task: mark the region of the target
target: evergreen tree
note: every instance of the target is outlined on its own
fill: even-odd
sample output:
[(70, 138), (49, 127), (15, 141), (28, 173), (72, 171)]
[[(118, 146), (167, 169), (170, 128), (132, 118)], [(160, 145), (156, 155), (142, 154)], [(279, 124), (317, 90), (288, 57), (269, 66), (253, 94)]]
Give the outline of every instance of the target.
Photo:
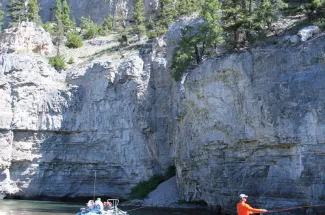
[[(264, 0), (264, 1), (260, 3), (256, 9), (256, 11), (254, 11), (255, 19), (253, 22), (253, 28), (258, 31), (259, 29), (264, 30), (272, 30), (271, 28), (271, 24), (276, 21), (278, 20), (277, 16), (281, 10), (282, 10), (288, 6), (288, 5), (281, 0)], [(263, 29), (266, 27), (267, 25), (267, 29)]]
[(249, 7), (247, 8), (245, 0), (224, 0), (222, 3), (222, 10), (224, 27), (225, 31), (232, 32), (233, 36), (234, 36), (232, 42), (229, 36), (228, 39), (228, 43), (234, 45), (234, 47), (239, 47), (244, 45), (249, 40), (251, 40), (250, 35), (263, 35), (267, 30), (271, 30), (271, 24), (277, 20), (277, 16), (281, 10), (287, 6), (282, 0), (264, 0), (260, 2), (249, 0)]
[(57, 52), (57, 56), (60, 56), (60, 46), (63, 39), (64, 33), (64, 29), (62, 21), (62, 7), (61, 0), (56, 0), (55, 5), (55, 18), (56, 26), (55, 30), (56, 34)]
[(320, 0), (308, 0), (307, 4), (306, 2), (304, 6), (304, 7), (306, 11), (306, 15), (311, 19), (316, 19), (324, 16), (324, 7), (325, 7), (324, 3)]
[(26, 4), (27, 4), (26, 0), (9, 0), (8, 4), (7, 5), (7, 10), (9, 13), (9, 17), (11, 18), (11, 22), (9, 23), (9, 27), (15, 26), (19, 24), (19, 22), (25, 19), (26, 19)]
[[(0, 33), (2, 30), (3, 22), (2, 22), (4, 14), (4, 13), (1, 9), (0, 11)], [(0, 8), (2, 4), (0, 2)]]
[(40, 23), (41, 21), (40, 17), (38, 13), (39, 12), (39, 8), (37, 2), (38, 4), (38, 0), (29, 0), (28, 4), (27, 15), (29, 21), (33, 22)]
[(85, 39), (89, 39), (93, 38), (99, 34), (100, 32), (100, 28), (97, 24), (93, 22), (90, 16), (88, 16), (88, 18), (81, 17), (80, 20), (80, 29), (84, 31), (84, 35)]
[(200, 2), (201, 1), (195, 0), (179, 0), (177, 4), (177, 13), (180, 15), (189, 15), (193, 13), (194, 12), (199, 10)]
[(220, 34), (223, 32), (223, 28), (222, 28), (220, 23), (221, 16), (220, 11), (221, 13), (221, 8), (218, 0), (206, 0), (204, 4), (202, 5), (201, 14), (202, 19), (203, 18), (204, 22), (200, 27), (200, 37), (201, 35), (200, 41), (202, 41), (201, 55), (206, 55), (206, 47), (211, 47), (216, 48), (217, 44), (221, 43), (223, 40), (223, 36)]
[(172, 0), (159, 0), (160, 9), (160, 13), (159, 13), (157, 25), (156, 24), (155, 31), (159, 34), (157, 35), (166, 33), (169, 24), (170, 24), (173, 22), (174, 18), (177, 14), (177, 12), (174, 6), (174, 1)]
[(69, 16), (70, 10), (70, 9), (68, 5), (66, 0), (63, 0), (62, 3), (62, 8), (61, 17), (64, 30), (64, 32), (67, 32), (72, 29), (72, 28), (75, 24), (75, 22), (73, 22), (70, 18), (70, 14)]
[(160, 8), (161, 14), (160, 12), (161, 23), (167, 28), (169, 24), (171, 24), (173, 22), (174, 18), (177, 14), (177, 10), (176, 12), (174, 5), (174, 1), (172, 0), (161, 0), (159, 1), (161, 10)]
[(108, 16), (104, 19), (101, 28), (100, 26), (99, 34), (103, 36), (105, 36), (111, 33), (113, 26), (113, 18), (109, 13)]
[[(246, 10), (241, 8), (241, 1), (237, 0), (224, 0), (222, 3), (222, 11), (223, 17), (222, 17), (224, 24), (224, 29), (227, 31), (233, 32), (234, 38), (232, 43), (233, 43), (235, 47), (239, 47), (240, 33), (241, 28), (245, 23), (245, 14)], [(230, 40), (230, 38), (227, 39)]]
[(134, 12), (134, 17), (133, 15), (134, 23), (134, 27), (133, 29), (134, 31), (138, 36), (139, 41), (142, 35), (143, 36), (145, 34), (146, 30), (144, 24), (145, 19), (144, 14), (144, 9), (143, 0), (133, 0), (135, 1)]
[(200, 64), (202, 60), (205, 56), (209, 56), (215, 53), (216, 48), (219, 43), (223, 42), (223, 38), (221, 34), (223, 30), (219, 22), (221, 17), (220, 12), (220, 6), (218, 0), (206, 0), (201, 9), (201, 17), (203, 18), (204, 22), (195, 28), (188, 26), (182, 29), (182, 36), (180, 41), (173, 54), (171, 66), (170, 68), (173, 70), (173, 76), (177, 82), (179, 81), (182, 73), (196, 65)]
[(56, 0), (55, 5), (55, 20), (57, 24), (60, 23), (62, 23), (62, 7), (61, 0)]

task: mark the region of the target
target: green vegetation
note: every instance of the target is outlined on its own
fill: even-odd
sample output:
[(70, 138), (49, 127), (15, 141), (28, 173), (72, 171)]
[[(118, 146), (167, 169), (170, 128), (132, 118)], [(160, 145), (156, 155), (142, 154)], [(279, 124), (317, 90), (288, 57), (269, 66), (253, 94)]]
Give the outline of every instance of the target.
[(155, 189), (158, 185), (164, 181), (164, 177), (160, 175), (154, 175), (156, 176), (152, 176), (149, 180), (141, 182), (131, 189), (131, 192), (130, 197), (133, 199), (142, 199), (146, 198), (149, 193)]
[(247, 45), (248, 40), (254, 35), (264, 34), (266, 30), (271, 30), (271, 24), (277, 19), (277, 15), (281, 9), (286, 7), (286, 4), (281, 0), (277, 1), (273, 0), (266, 0), (260, 3), (250, 1), (248, 7), (245, 1), (238, 2), (238, 0), (225, 0), (222, 5), (222, 12), (223, 16), (222, 19), (224, 23), (223, 27), (226, 32), (230, 32), (233, 36), (233, 38), (229, 37), (227, 42), (232, 44), (234, 48), (242, 47)]
[(179, 0), (177, 3), (176, 10), (177, 8), (177, 13), (180, 15), (189, 15), (199, 10), (200, 8), (200, 3), (202, 3), (198, 0)]
[(135, 0), (134, 14), (133, 18), (134, 24), (133, 30), (136, 35), (137, 35), (139, 40), (142, 39), (140, 38), (146, 34), (146, 29), (144, 25), (145, 18), (144, 15), (144, 9), (143, 0)]
[(66, 46), (70, 48), (78, 48), (82, 46), (83, 46), (83, 44), (81, 36), (77, 34), (74, 32), (69, 32), (67, 35), (67, 41)]
[(29, 21), (37, 23), (41, 23), (41, 19), (38, 13), (39, 13), (38, 0), (29, 0), (28, 4), (27, 15)]
[[(2, 30), (3, 22), (2, 22), (4, 14), (4, 13), (1, 9), (0, 11), (0, 33)], [(1, 4), (0, 2), (0, 6), (1, 8)]]
[(55, 29), (53, 23), (49, 22), (45, 22), (47, 23), (42, 24), (42, 26), (45, 30), (46, 31), (50, 33), (51, 35), (55, 35)]
[(223, 41), (221, 24), (220, 26), (219, 21), (221, 17), (219, 12), (220, 10), (219, 0), (206, 0), (202, 7), (201, 17), (205, 21), (196, 28), (190, 27), (192, 26), (187, 26), (182, 29), (182, 36), (178, 46), (175, 48), (172, 59), (171, 66), (173, 73), (172, 75), (176, 81), (180, 81), (182, 73), (196, 65), (200, 64), (203, 58), (210, 55), (215, 54), (215, 50), (218, 44)]
[(108, 15), (103, 21), (102, 25), (99, 30), (99, 35), (104, 36), (109, 35), (111, 33), (113, 26), (113, 18), (109, 13)]
[(55, 69), (59, 71), (60, 70), (62, 70), (66, 68), (66, 65), (63, 58), (61, 56), (57, 55), (53, 57), (50, 57), (49, 62), (49, 64), (55, 68)]
[(124, 47), (128, 45), (128, 38), (126, 34), (122, 34), (118, 39), (119, 45), (120, 47)]
[(155, 37), (162, 34), (166, 33), (168, 26), (168, 25), (172, 23), (177, 14), (177, 11), (174, 6), (174, 1), (172, 0), (159, 0), (159, 5), (160, 7), (158, 13), (158, 20), (155, 21), (157, 22), (153, 22), (154, 24), (153, 30), (152, 31), (148, 33), (148, 35), (150, 38)]
[(149, 193), (155, 189), (156, 189), (159, 184), (167, 180), (176, 175), (176, 171), (175, 166), (169, 166), (166, 170), (164, 175), (155, 175), (150, 178), (147, 181), (143, 181), (141, 182), (131, 189), (131, 193), (130, 195), (132, 199), (142, 199), (146, 198)]
[(21, 22), (19, 21), (26, 19), (26, 15), (25, 4), (26, 0), (9, 0), (8, 4), (7, 5), (7, 10), (9, 14), (8, 14), (11, 19), (11, 22), (9, 23), (9, 27), (12, 27), (17, 25)]
[(56, 33), (55, 39), (57, 46), (57, 54), (59, 57), (60, 53), (60, 46), (63, 40), (64, 34), (64, 29), (62, 21), (62, 7), (61, 0), (56, 0), (55, 5), (55, 15), (56, 27), (54, 28), (55, 30), (55, 35)]
[(324, 17), (325, 14), (324, 9), (325, 9), (324, 6), (325, 6), (323, 2), (320, 0), (309, 0), (304, 6), (305, 10), (305, 14), (311, 19), (318, 19), (316, 18)]
[(73, 57), (70, 57), (68, 62), (66, 63), (70, 64), (74, 64), (75, 62)]
[(80, 20), (80, 27), (84, 32), (84, 38), (86, 39), (90, 39), (95, 37), (99, 34), (100, 26), (93, 22), (90, 16), (88, 16), (88, 18), (81, 17)]
[(73, 22), (70, 18), (70, 14), (69, 16), (70, 10), (70, 9), (68, 5), (66, 0), (63, 0), (62, 3), (61, 18), (64, 32), (68, 32), (69, 31), (76, 26), (76, 24), (74, 20)]

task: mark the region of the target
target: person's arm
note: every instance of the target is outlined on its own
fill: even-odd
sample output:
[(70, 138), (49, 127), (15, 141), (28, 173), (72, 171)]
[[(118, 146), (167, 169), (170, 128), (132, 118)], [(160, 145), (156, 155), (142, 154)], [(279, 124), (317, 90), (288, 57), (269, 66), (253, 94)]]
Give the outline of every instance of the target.
[(266, 212), (268, 211), (264, 209), (256, 209), (251, 207), (250, 205), (246, 204), (245, 203), (244, 207), (251, 212), (255, 213)]

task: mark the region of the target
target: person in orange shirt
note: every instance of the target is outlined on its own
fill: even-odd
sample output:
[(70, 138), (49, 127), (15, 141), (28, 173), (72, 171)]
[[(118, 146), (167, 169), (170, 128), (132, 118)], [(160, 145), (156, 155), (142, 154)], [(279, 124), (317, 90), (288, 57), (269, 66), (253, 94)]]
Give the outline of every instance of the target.
[(268, 211), (265, 209), (256, 209), (251, 207), (250, 205), (246, 204), (247, 198), (248, 196), (244, 194), (240, 194), (239, 196), (241, 200), (240, 201), (237, 205), (237, 211), (238, 215), (249, 215), (255, 213), (263, 213)]

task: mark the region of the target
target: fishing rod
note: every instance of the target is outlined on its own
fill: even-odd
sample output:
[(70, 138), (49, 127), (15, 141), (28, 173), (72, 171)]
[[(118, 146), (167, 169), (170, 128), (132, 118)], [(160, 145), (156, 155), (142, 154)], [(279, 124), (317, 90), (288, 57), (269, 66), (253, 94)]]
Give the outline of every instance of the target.
[(325, 207), (325, 205), (311, 205), (307, 206), (301, 206), (286, 208), (273, 210), (269, 210), (265, 213), (272, 213), (284, 211), (299, 209), (303, 208), (307, 208), (320, 207)]
[(134, 209), (131, 209), (124, 212), (127, 212), (132, 211), (144, 208), (146, 208), (144, 205), (143, 207), (139, 207)]
[[(321, 207), (325, 207), (325, 203), (324, 205), (315, 205), (301, 206), (286, 208), (271, 210), (267, 210), (267, 212), (263, 212), (262, 214), (267, 213), (272, 213), (284, 211), (294, 210), (297, 209), (306, 208)], [(227, 211), (231, 213), (232, 214), (237, 214), (237, 212), (233, 210), (228, 209), (221, 206), (221, 208), (225, 211)], [(255, 212), (260, 214), (262, 213), (260, 212)]]
[(94, 182), (94, 186), (93, 197), (93, 201), (95, 201), (95, 197), (96, 187), (96, 169), (95, 171), (95, 175)]

